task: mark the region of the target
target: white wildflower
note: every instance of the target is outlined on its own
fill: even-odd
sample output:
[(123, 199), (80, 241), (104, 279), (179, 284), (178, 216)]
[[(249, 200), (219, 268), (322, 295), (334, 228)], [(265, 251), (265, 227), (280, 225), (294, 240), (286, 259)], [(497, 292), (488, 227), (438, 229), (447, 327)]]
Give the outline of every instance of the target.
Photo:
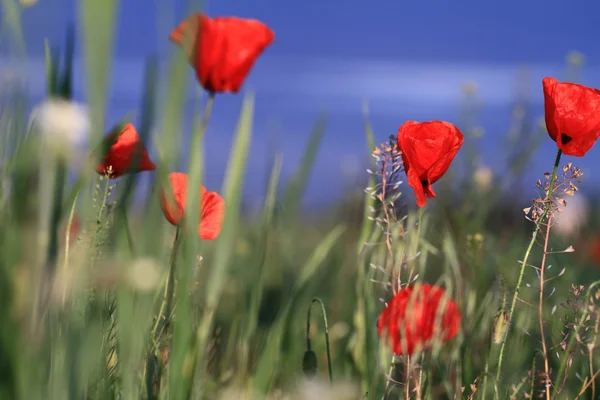
[(486, 166), (480, 166), (475, 170), (473, 178), (477, 189), (481, 192), (486, 192), (489, 188), (492, 183), (494, 175), (492, 170)]
[(69, 156), (71, 152), (83, 149), (87, 143), (90, 126), (90, 122), (88, 116), (87, 108), (80, 104), (63, 100), (48, 100), (36, 109), (36, 122), (42, 134), (43, 141), (53, 150), (64, 156)]
[(556, 224), (554, 228), (557, 233), (564, 237), (574, 236), (585, 224), (589, 213), (589, 207), (588, 200), (579, 192), (575, 192), (574, 196), (568, 196), (565, 198), (566, 206), (562, 205), (558, 205), (562, 212), (556, 214)]
[(298, 390), (292, 398), (296, 400), (330, 399), (331, 400), (354, 400), (362, 397), (358, 387), (348, 382), (334, 382), (333, 386), (329, 382), (316, 380), (306, 380), (298, 389)]
[(150, 291), (156, 288), (160, 282), (161, 278), (161, 268), (155, 260), (147, 258), (140, 258), (132, 263), (128, 269), (127, 274), (127, 280), (131, 287), (140, 291)]

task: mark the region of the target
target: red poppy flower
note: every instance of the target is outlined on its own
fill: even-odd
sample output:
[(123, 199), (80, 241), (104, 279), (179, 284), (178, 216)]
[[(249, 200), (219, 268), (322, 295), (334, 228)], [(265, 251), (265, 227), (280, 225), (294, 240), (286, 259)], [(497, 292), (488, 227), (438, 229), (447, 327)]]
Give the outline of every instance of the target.
[[(116, 131), (108, 135), (104, 140), (105, 143), (114, 140), (114, 141), (106, 153), (101, 163), (96, 167), (96, 171), (100, 174), (106, 174), (109, 167), (113, 168), (110, 178), (114, 179), (130, 172), (138, 172), (155, 170), (156, 166), (150, 159), (146, 147), (141, 141), (135, 128), (130, 122), (120, 131)], [(131, 165), (137, 157), (138, 165), (134, 167)]]
[(238, 92), (256, 60), (274, 39), (274, 32), (264, 24), (257, 20), (232, 17), (219, 17), (212, 19), (203, 14), (195, 14), (184, 21), (170, 33), (170, 40), (180, 45), (186, 45), (186, 34), (190, 37), (186, 50), (189, 59), (196, 72), (198, 80), (205, 89), (211, 92)]
[(600, 90), (572, 83), (560, 82), (550, 77), (545, 77), (542, 82), (543, 86), (546, 128), (551, 138), (557, 143), (558, 147), (564, 154), (581, 157), (591, 148), (600, 136)]
[[(201, 239), (206, 240), (216, 239), (220, 233), (225, 210), (225, 203), (221, 196), (215, 192), (208, 192), (204, 186), (200, 186), (200, 219), (198, 229), (198, 235)], [(179, 225), (182, 221), (186, 207), (187, 197), (188, 176), (183, 173), (171, 173), (168, 177), (174, 200), (174, 204), (171, 202), (169, 194), (164, 187), (159, 194), (162, 209), (166, 219), (175, 226)]]
[(450, 299), (442, 288), (425, 283), (407, 287), (398, 292), (383, 311), (378, 320), (378, 334), (389, 340), (393, 352), (397, 355), (409, 355), (418, 350), (423, 350), (432, 345), (435, 341), (446, 342), (452, 339), (458, 332), (461, 320), (461, 314), (457, 305)]
[(397, 142), (401, 152), (404, 168), (408, 178), (408, 183), (415, 191), (417, 206), (422, 207), (426, 205), (427, 197), (432, 198), (436, 197), (431, 185), (440, 179), (448, 169), (453, 159), (459, 150), (463, 142), (464, 136), (455, 125), (444, 121), (435, 121), (425, 122), (407, 121), (398, 130)]

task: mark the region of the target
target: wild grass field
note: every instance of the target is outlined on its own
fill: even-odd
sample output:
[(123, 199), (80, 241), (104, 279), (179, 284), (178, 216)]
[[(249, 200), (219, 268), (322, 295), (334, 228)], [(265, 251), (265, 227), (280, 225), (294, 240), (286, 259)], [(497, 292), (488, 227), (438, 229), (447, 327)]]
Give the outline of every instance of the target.
[[(365, 154), (373, 156), (360, 186), (350, 188), (341, 203), (307, 211), (301, 204), (327, 124), (318, 118), (304, 150), (303, 162), (290, 180), (281, 180), (282, 159), (276, 153), (260, 213), (245, 212), (242, 194), (253, 128), (254, 96), (242, 83), (264, 49), (277, 44), (276, 33), (260, 22), (237, 19), (208, 19), (193, 14), (172, 32), (173, 51), (165, 82), (160, 82), (157, 60), (148, 55), (138, 119), (126, 115), (114, 126), (105, 126), (111, 48), (114, 44), (117, 0), (80, 0), (76, 24), (63, 43), (46, 43), (46, 102), (30, 105), (26, 87), (19, 82), (0, 88), (0, 316), (0, 399), (409, 399), (595, 399), (600, 397), (598, 338), (600, 330), (600, 244), (598, 207), (582, 205), (577, 190), (586, 182), (576, 163), (582, 157), (597, 157), (593, 146), (600, 133), (600, 91), (547, 78), (543, 81), (545, 125), (524, 124), (523, 106), (515, 102), (516, 131), (506, 135), (504, 153), (509, 170), (486, 171), (473, 167), (478, 130), (466, 123), (458, 127), (445, 122), (398, 122), (398, 132), (373, 132), (366, 106), (363, 112)], [(223, 96), (238, 96), (240, 111), (223, 186), (203, 189), (205, 136), (211, 135), (210, 108)], [(184, 131), (181, 123), (190, 67), (207, 94), (197, 106), (192, 131)], [(22, 3), (4, 0), (2, 33), (18, 44), (23, 42)], [(85, 57), (87, 114), (73, 99), (73, 46), (80, 45)], [(556, 152), (546, 155), (548, 172), (533, 183), (521, 180), (542, 140), (556, 142)], [(140, 174), (151, 174), (152, 189), (135, 201)], [(513, 191), (523, 192), (534, 201), (525, 205)], [(190, 153), (188, 165), (180, 165), (182, 151)], [(192, 138), (189, 146), (181, 145), (184, 134)]]

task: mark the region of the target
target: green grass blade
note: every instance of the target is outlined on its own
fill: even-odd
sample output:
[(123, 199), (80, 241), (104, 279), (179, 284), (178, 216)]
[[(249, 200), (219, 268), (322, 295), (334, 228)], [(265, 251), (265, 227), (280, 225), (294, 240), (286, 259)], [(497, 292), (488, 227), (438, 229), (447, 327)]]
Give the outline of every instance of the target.
[(87, 77), (87, 91), (88, 101), (91, 112), (90, 116), (92, 124), (92, 137), (100, 138), (103, 134), (104, 117), (105, 113), (107, 89), (109, 85), (109, 73), (111, 66), (114, 36), (115, 32), (116, 14), (119, 4), (119, 0), (79, 0), (80, 24), (80, 30), (83, 34), (83, 40), (82, 47), (84, 52), (85, 66)]
[(244, 175), (251, 139), (254, 108), (254, 94), (248, 94), (244, 100), (242, 111), (238, 125), (236, 137), (230, 157), (224, 184), (222, 190), (222, 194), (226, 202), (226, 211), (221, 235), (219, 239), (215, 261), (210, 275), (206, 298), (207, 306), (211, 308), (216, 307), (227, 275), (227, 270), (231, 257), (233, 244), (235, 239), (239, 219)]
[(299, 210), (302, 197), (304, 193), (317, 156), (319, 147), (325, 132), (328, 117), (325, 115), (319, 117), (314, 126), (304, 152), (302, 163), (299, 170), (287, 186), (284, 195), (284, 205), (286, 208), (286, 214), (292, 218), (296, 215)]
[[(370, 235), (374, 225), (374, 221), (368, 218), (372, 214), (370, 210), (374, 206), (376, 201), (370, 193), (365, 193), (364, 200), (364, 207), (362, 225), (356, 252), (361, 253), (365, 243)], [(367, 141), (367, 151), (370, 156), (375, 148), (375, 144), (374, 135), (368, 112), (368, 104), (365, 102), (363, 109), (365, 128), (365, 133)], [(370, 175), (368, 180), (367, 187), (372, 188), (375, 186), (376, 182), (375, 176)], [(372, 167), (375, 164), (373, 158), (369, 156)]]
[(326, 258), (335, 244), (343, 234), (346, 228), (342, 225), (338, 225), (324, 238), (304, 265), (299, 277), (295, 283), (290, 296), (283, 310), (268, 335), (267, 342), (267, 346), (262, 353), (257, 363), (256, 371), (253, 378), (252, 384), (252, 388), (259, 393), (268, 393), (271, 389), (278, 370), (281, 357), (281, 347), (287, 326), (290, 311), (296, 296), (305, 286), (323, 264)]
[(225, 179), (221, 193), (225, 201), (225, 214), (221, 233), (217, 243), (216, 254), (211, 269), (206, 287), (206, 310), (198, 328), (196, 340), (196, 374), (202, 376), (205, 363), (205, 352), (209, 335), (211, 330), (214, 313), (217, 307), (226, 281), (233, 248), (237, 233), (237, 229), (240, 217), (240, 211), (244, 174), (248, 152), (250, 147), (254, 107), (254, 94), (247, 94), (244, 100), (235, 138), (229, 161)]

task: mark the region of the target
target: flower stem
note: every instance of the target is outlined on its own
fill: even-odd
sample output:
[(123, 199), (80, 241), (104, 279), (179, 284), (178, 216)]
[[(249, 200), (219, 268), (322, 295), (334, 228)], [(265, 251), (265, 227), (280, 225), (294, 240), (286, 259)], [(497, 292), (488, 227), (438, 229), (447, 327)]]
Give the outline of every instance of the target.
[(167, 280), (165, 283), (164, 295), (162, 304), (152, 331), (151, 339), (155, 345), (155, 349), (158, 349), (159, 338), (161, 335), (159, 332), (160, 323), (163, 318), (165, 322), (164, 326), (166, 326), (170, 317), (172, 306), (174, 285), (175, 267), (177, 253), (181, 242), (181, 229), (178, 225), (176, 231), (169, 263), (169, 268)]
[(417, 236), (415, 240), (415, 247), (413, 255), (414, 259), (411, 263), (411, 266), (409, 276), (407, 283), (409, 286), (412, 280), (415, 270), (416, 264), (416, 259), (418, 251), (421, 234), (421, 228), (425, 207), (420, 207), (418, 211), (417, 232)]
[[(558, 380), (564, 374), (570, 359), (571, 359), (570, 353), (574, 350), (575, 343), (579, 335), (580, 330), (585, 329), (585, 325), (581, 322), (586, 321), (592, 309), (588, 307), (592, 294), (592, 290), (599, 286), (600, 286), (600, 279), (590, 284), (584, 298), (581, 316), (579, 318), (580, 323), (574, 323), (573, 330), (569, 335), (569, 339), (564, 350), (565, 356), (561, 358), (562, 362), (556, 376)], [(566, 379), (566, 375), (561, 386), (555, 385), (552, 399), (556, 399), (556, 398), (564, 386)]]
[(544, 361), (545, 385), (545, 396), (547, 400), (550, 400), (550, 384), (548, 355), (543, 319), (543, 307), (546, 260), (548, 252), (549, 239), (552, 219), (552, 213), (549, 214), (544, 245), (544, 251), (542, 261), (540, 267), (539, 280), (540, 284), (539, 293), (539, 298), (538, 313), (543, 357)]
[(333, 383), (332, 369), (330, 349), (330, 345), (328, 329), (328, 325), (327, 316), (324, 304), (321, 299), (317, 298), (313, 298), (308, 308), (307, 316), (306, 331), (307, 349), (310, 350), (311, 349), (310, 338), (310, 330), (311, 312), (312, 304), (316, 302), (320, 304), (322, 310), (322, 314), (324, 323), (326, 348), (328, 367), (329, 379), (330, 383)]
[[(532, 249), (542, 225), (547, 216), (551, 206), (551, 200), (557, 176), (558, 167), (563, 152), (559, 149), (556, 156), (552, 174), (550, 179), (550, 183), (548, 191), (546, 195), (546, 202), (543, 213), (537, 222), (529, 244), (526, 250), (522, 263), (519, 275), (512, 300), (508, 318), (509, 331), (513, 317), (517, 300), (524, 275), (528, 259), (531, 253)], [(496, 376), (496, 386), (499, 384), (504, 351), (508, 336), (508, 332), (507, 332), (502, 342), (498, 358), (498, 362)]]

